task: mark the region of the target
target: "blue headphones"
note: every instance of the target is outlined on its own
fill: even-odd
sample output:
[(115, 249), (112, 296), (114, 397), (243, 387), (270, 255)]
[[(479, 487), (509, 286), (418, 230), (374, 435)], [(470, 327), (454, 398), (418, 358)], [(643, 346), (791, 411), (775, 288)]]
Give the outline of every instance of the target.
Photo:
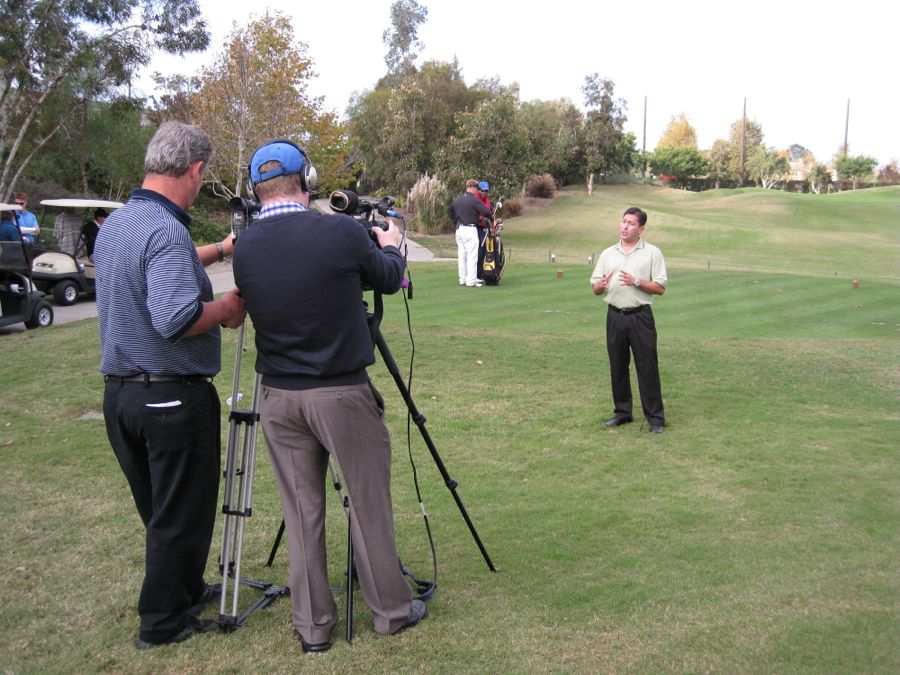
[[(318, 186), (317, 172), (305, 151), (300, 147), (287, 139), (277, 139), (265, 143), (254, 151), (248, 166), (249, 179), (254, 192), (258, 184), (282, 175), (299, 174), (301, 187), (303, 191), (311, 193), (315, 192)], [(270, 161), (279, 161), (280, 166), (265, 172), (260, 172), (260, 167)]]

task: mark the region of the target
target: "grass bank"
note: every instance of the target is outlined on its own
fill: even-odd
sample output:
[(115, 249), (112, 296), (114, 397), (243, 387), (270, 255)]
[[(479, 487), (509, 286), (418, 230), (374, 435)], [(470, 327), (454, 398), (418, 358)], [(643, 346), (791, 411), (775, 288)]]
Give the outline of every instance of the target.
[[(4, 336), (4, 401), (0, 437), (7, 477), (0, 484), (0, 586), (3, 590), (0, 645), (8, 672), (689, 672), (896, 672), (900, 667), (900, 457), (900, 320), (896, 282), (865, 277), (857, 290), (845, 278), (754, 270), (709, 270), (672, 264), (670, 290), (655, 304), (668, 428), (654, 437), (639, 422), (611, 431), (599, 425), (611, 412), (601, 301), (588, 291), (589, 265), (529, 263), (514, 258), (499, 288), (458, 288), (453, 263), (413, 265), (414, 300), (408, 302), (415, 339), (414, 399), (499, 572), (489, 572), (414, 426), (410, 441), (438, 552), (438, 590), (424, 624), (393, 639), (374, 636), (363, 602), (357, 603), (354, 645), (339, 640), (326, 656), (305, 658), (291, 634), (289, 604), (282, 599), (232, 635), (205, 635), (178, 646), (139, 654), (133, 647), (143, 554), (142, 529), (96, 413), (102, 403), (94, 321)], [(404, 562), (422, 577), (433, 574), (407, 456), (405, 407), (380, 360), (370, 372), (386, 399), (395, 448), (393, 486), (399, 547)], [(261, 443), (252, 518), (245, 543), (245, 573), (250, 578), (286, 583), (286, 550), (283, 546), (272, 570), (263, 566), (281, 517), (274, 481)], [(412, 352), (402, 297), (387, 298), (384, 335), (405, 374)], [(345, 524), (336, 496), (330, 505), (328, 532), (332, 584), (342, 583)], [(228, 331), (220, 390), (224, 400), (230, 379), (235, 333)], [(891, 246), (853, 263), (869, 269), (890, 268)], [(606, 230), (592, 242), (610, 240), (620, 208)], [(216, 575), (214, 550), (208, 576)]]

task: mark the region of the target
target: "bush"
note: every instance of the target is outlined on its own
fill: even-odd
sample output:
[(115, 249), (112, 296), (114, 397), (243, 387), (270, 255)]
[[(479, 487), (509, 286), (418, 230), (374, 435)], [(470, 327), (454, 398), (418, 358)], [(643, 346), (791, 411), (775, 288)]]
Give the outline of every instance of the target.
[(195, 245), (203, 245), (220, 241), (225, 238), (231, 228), (231, 212), (210, 212), (200, 208), (193, 208), (191, 212), (192, 220), (190, 231), (191, 237)]
[(542, 175), (534, 175), (527, 180), (525, 187), (525, 192), (527, 196), (539, 198), (552, 198), (556, 190), (556, 183), (554, 178), (548, 172)]
[(410, 217), (410, 224), (413, 230), (428, 234), (438, 234), (452, 231), (454, 225), (450, 222), (447, 212), (447, 206), (450, 200), (449, 190), (445, 184), (435, 176), (429, 176), (425, 174), (415, 183), (408, 193), (406, 201)]
[(498, 216), (505, 218), (510, 218), (521, 215), (523, 208), (523, 201), (519, 198), (511, 198), (503, 202), (502, 208), (498, 209)]

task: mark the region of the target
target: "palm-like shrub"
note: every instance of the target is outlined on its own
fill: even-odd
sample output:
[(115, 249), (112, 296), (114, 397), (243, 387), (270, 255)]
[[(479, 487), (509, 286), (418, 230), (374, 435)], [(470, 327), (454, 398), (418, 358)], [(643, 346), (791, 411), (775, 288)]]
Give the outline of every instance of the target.
[(451, 231), (453, 226), (448, 217), (447, 208), (450, 200), (448, 187), (436, 176), (430, 176), (426, 173), (418, 179), (408, 193), (407, 198), (407, 206), (410, 217), (410, 225), (413, 230), (428, 234), (438, 234)]

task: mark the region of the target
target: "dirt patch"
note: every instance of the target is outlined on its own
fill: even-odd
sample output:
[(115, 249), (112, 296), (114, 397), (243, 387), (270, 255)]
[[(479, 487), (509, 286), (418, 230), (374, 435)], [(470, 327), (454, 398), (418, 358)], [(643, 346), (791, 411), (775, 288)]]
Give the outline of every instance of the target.
[(538, 211), (551, 205), (557, 196), (564, 193), (556, 193), (554, 197), (548, 198), (525, 197), (523, 201), (523, 207), (521, 215), (526, 215), (533, 212)]

